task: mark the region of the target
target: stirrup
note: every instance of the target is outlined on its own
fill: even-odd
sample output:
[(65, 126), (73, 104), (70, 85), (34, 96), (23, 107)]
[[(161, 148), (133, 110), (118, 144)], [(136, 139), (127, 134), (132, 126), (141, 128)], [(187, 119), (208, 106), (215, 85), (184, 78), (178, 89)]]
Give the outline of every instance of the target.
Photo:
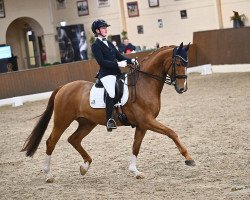
[(107, 131), (110, 132), (113, 130), (111, 129), (116, 129), (117, 128), (116, 123), (114, 119), (110, 118), (107, 122)]

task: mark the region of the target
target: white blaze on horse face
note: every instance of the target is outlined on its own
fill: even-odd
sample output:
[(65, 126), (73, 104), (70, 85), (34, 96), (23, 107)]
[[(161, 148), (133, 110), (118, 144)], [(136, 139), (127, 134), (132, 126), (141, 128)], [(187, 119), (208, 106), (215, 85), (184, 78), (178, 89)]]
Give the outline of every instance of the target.
[[(187, 88), (187, 79), (186, 77), (184, 84), (184, 88)], [(187, 67), (185, 67), (185, 74), (187, 77)]]

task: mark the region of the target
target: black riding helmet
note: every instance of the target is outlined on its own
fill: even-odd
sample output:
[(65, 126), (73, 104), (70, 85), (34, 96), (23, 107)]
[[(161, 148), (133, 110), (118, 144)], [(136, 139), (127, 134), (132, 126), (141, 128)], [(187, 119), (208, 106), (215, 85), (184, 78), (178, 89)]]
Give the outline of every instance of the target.
[(92, 31), (96, 36), (97, 34), (96, 29), (100, 29), (102, 27), (108, 27), (111, 25), (108, 25), (106, 21), (101, 19), (99, 19), (95, 20), (92, 24)]

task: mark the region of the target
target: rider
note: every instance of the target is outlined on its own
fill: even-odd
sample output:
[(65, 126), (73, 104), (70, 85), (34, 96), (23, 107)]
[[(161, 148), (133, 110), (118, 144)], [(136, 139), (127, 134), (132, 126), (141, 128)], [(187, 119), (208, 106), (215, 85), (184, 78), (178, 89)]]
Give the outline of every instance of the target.
[(107, 24), (107, 22), (101, 19), (96, 19), (92, 24), (92, 32), (95, 34), (96, 38), (95, 42), (92, 45), (92, 52), (96, 60), (100, 67), (99, 71), (97, 75), (107, 92), (106, 103), (107, 130), (112, 132), (112, 129), (116, 129), (116, 123), (112, 116), (113, 112), (114, 104), (115, 90), (116, 76), (122, 73), (119, 67), (125, 67), (129, 64), (136, 62), (136, 60), (125, 57), (117, 50), (111, 42), (106, 39), (107, 33), (107, 29), (110, 25)]

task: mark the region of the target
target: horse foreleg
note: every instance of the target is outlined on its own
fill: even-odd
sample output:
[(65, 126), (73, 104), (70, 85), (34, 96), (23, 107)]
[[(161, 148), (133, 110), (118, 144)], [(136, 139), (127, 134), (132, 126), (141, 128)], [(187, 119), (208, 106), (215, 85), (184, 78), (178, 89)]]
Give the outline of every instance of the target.
[(186, 165), (193, 166), (195, 166), (195, 162), (192, 158), (183, 144), (182, 145), (177, 134), (171, 129), (167, 127), (155, 120), (152, 120), (145, 124), (149, 125), (148, 126), (148, 129), (153, 131), (156, 132), (160, 133), (164, 135), (166, 135), (174, 141), (177, 147), (180, 152), (185, 158), (186, 159), (185, 161)]
[(143, 173), (137, 170), (136, 164), (137, 156), (138, 156), (141, 144), (147, 130), (141, 129), (138, 127), (136, 127), (135, 135), (134, 137), (134, 141), (133, 145), (132, 154), (129, 166), (129, 171), (133, 173), (137, 179), (141, 179), (145, 177), (144, 176)]
[(79, 121), (78, 119), (79, 125), (76, 131), (68, 138), (68, 142), (79, 152), (82, 157), (84, 161), (84, 162), (80, 167), (80, 171), (81, 175), (85, 175), (89, 168), (92, 161), (91, 157), (88, 154), (83, 148), (81, 145), (81, 143), (82, 139), (90, 133), (96, 125), (96, 124), (88, 120), (84, 119), (80, 119)]

